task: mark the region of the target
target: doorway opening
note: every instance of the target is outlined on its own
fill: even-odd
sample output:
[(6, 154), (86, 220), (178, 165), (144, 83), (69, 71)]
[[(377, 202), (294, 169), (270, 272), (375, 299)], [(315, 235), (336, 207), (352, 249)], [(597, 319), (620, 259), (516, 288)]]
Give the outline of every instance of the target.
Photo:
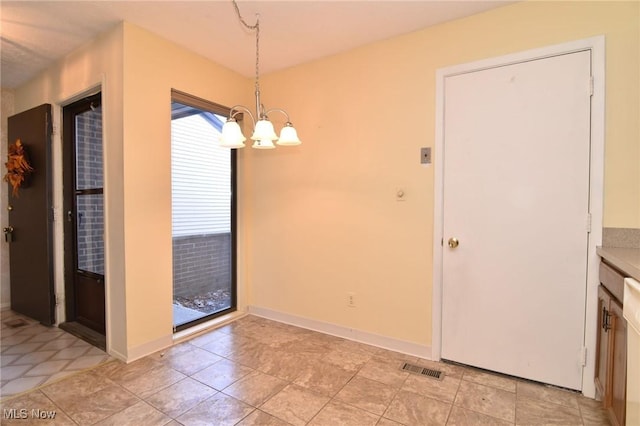
[(229, 109), (173, 90), (171, 107), (172, 113), (171, 134), (173, 285), (173, 319), (174, 331), (180, 331), (236, 309), (236, 218), (234, 201), (236, 192), (235, 172), (236, 160), (235, 151), (220, 147), (216, 142), (220, 136), (221, 129), (229, 113)]
[(104, 245), (103, 151), (101, 92), (64, 107), (63, 114), (64, 226), (66, 323), (60, 324), (61, 328), (77, 336), (102, 349), (106, 348)]

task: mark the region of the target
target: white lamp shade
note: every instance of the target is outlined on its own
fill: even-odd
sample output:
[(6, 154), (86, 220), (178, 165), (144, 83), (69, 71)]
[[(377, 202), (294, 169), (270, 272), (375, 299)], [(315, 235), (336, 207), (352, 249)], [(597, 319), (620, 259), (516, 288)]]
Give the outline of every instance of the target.
[(261, 140), (256, 140), (252, 146), (252, 148), (259, 149), (271, 149), (275, 148), (275, 145), (274, 145), (272, 140), (268, 139), (263, 139)]
[(245, 146), (244, 142), (246, 139), (242, 133), (240, 127), (236, 121), (228, 121), (223, 125), (220, 140), (220, 146), (230, 148), (241, 148)]
[(251, 139), (255, 141), (262, 141), (267, 140), (274, 141), (278, 139), (277, 135), (275, 133), (273, 125), (269, 120), (261, 119), (256, 123), (253, 135), (252, 135)]
[(297, 135), (297, 132), (293, 126), (288, 122), (281, 130), (279, 139), (277, 143), (279, 145), (288, 145), (286, 146), (300, 145), (301, 143)]

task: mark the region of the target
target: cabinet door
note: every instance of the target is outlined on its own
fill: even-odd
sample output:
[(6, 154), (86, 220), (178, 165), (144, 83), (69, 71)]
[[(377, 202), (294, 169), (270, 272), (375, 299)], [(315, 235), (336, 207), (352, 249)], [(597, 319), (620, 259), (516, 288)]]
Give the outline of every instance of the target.
[(610, 296), (603, 286), (599, 286), (598, 293), (598, 322), (596, 367), (595, 368), (595, 381), (597, 392), (597, 397), (603, 400), (604, 407), (608, 407), (610, 404), (609, 379), (608, 375), (611, 345), (610, 342), (613, 333), (609, 331), (609, 326), (610, 322), (609, 317)]
[(623, 317), (622, 306), (613, 299), (610, 304), (610, 310), (612, 317), (612, 328), (609, 333), (613, 335), (612, 346), (611, 371), (610, 375), (611, 379), (611, 395), (610, 416), (614, 424), (625, 425), (626, 401), (626, 367), (627, 349), (626, 345), (627, 335), (627, 326), (626, 321)]

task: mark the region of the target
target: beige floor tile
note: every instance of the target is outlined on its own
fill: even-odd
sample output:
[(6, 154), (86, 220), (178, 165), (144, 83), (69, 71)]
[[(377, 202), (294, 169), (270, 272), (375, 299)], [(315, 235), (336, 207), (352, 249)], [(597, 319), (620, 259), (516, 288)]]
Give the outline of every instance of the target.
[(534, 399), (537, 399), (574, 408), (578, 408), (578, 398), (579, 394), (569, 391), (556, 388), (549, 386), (538, 384), (521, 381), (517, 382), (517, 392), (518, 398), (523, 397)]
[(161, 362), (152, 357), (146, 357), (127, 364), (120, 362), (114, 364), (110, 364), (101, 370), (95, 370), (102, 373), (112, 380), (119, 383), (134, 379), (143, 375), (155, 368), (161, 366)]
[(268, 414), (258, 409), (254, 411), (237, 424), (237, 426), (289, 426), (289, 423)]
[(307, 366), (294, 381), (293, 383), (318, 393), (331, 397), (340, 391), (349, 381), (353, 377), (355, 373), (351, 371), (323, 362), (318, 362)]
[(382, 419), (381, 417), (376, 426), (403, 426), (402, 424), (389, 419), (383, 417)]
[(516, 386), (517, 382), (515, 379), (495, 374), (493, 374), (472, 368), (467, 368), (464, 373), (463, 380), (508, 391), (511, 392), (516, 392)]
[(260, 355), (260, 360), (256, 367), (260, 371), (287, 381), (292, 381), (296, 379), (310, 363), (310, 360), (294, 352), (288, 352), (281, 349), (274, 349), (267, 351)]
[(326, 405), (330, 398), (321, 395), (301, 387), (294, 385), (289, 385), (270, 399), (260, 407), (261, 410), (294, 425), (304, 425), (308, 422)]
[(205, 350), (199, 348), (192, 345), (183, 345), (184, 349), (180, 352), (168, 353), (160, 360), (165, 364), (178, 371), (186, 375), (191, 375), (210, 366), (223, 358)]
[(146, 401), (170, 417), (175, 418), (181, 415), (215, 394), (217, 391), (191, 378), (186, 378), (181, 381), (165, 388), (147, 398)]
[(404, 382), (409, 375), (409, 373), (400, 370), (401, 363), (397, 361), (373, 357), (359, 370), (358, 375), (376, 381), (398, 388), (402, 386)]
[(87, 395), (82, 398), (65, 399), (63, 403), (54, 402), (77, 423), (83, 425), (94, 424), (139, 402), (139, 399), (121, 387), (115, 384), (111, 384), (101, 389)]
[[(36, 390), (27, 394), (15, 397), (2, 403), (3, 416), (1, 424), (11, 425), (16, 424), (20, 425), (43, 424), (53, 424), (62, 426), (75, 425), (75, 424), (64, 411), (51, 402), (42, 392)], [(55, 413), (54, 421), (48, 420), (36, 420), (35, 413), (31, 410), (39, 410), (46, 413)], [(8, 415), (4, 413), (4, 410), (12, 410), (21, 417), (26, 416), (26, 418), (10, 419)]]
[(189, 339), (188, 343), (198, 347), (203, 348), (206, 344), (214, 342), (229, 335), (228, 333), (224, 333), (217, 329), (211, 331), (205, 332), (194, 337)]
[(214, 425), (219, 426), (232, 426), (255, 410), (255, 408), (236, 399), (221, 393), (217, 393), (177, 418), (178, 422), (186, 426)]
[(393, 420), (405, 425), (427, 426), (438, 425), (445, 425), (452, 405), (446, 403), (419, 395), (411, 392), (404, 391), (400, 391), (393, 400), (386, 411), (383, 417)]
[(278, 378), (258, 372), (253, 372), (223, 390), (224, 393), (242, 401), (254, 407), (258, 407), (268, 399), (283, 389), (287, 384), (287, 382)]
[(513, 422), (503, 420), (473, 411), (462, 408), (461, 407), (453, 406), (447, 422), (447, 426), (504, 426), (513, 425)]
[(516, 425), (561, 425), (565, 426), (584, 425), (580, 414), (580, 410), (576, 407), (570, 407), (536, 399), (532, 399), (518, 396), (516, 414)]
[(254, 370), (226, 359), (221, 359), (221, 360), (191, 376), (193, 378), (217, 390), (222, 390), (244, 377), (253, 372)]
[(357, 353), (336, 349), (328, 352), (322, 357), (323, 361), (345, 369), (347, 370), (356, 372), (369, 361), (373, 356), (369, 354)]
[(382, 415), (392, 400), (398, 390), (388, 385), (362, 377), (356, 376), (335, 396), (335, 399), (378, 415)]
[(516, 397), (515, 393), (483, 385), (473, 383), (462, 380), (454, 404), (467, 409), (489, 415), (511, 422), (515, 421), (515, 403)]
[(374, 355), (378, 352), (379, 348), (369, 345), (349, 340), (343, 340), (332, 346), (336, 349), (357, 353), (364, 354)]
[(445, 375), (443, 379), (441, 380), (414, 374), (410, 374), (407, 378), (402, 387), (402, 390), (409, 391), (420, 395), (450, 403), (454, 401), (460, 385), (461, 379), (454, 377)]
[(609, 426), (610, 424), (609, 418), (607, 412), (602, 408), (604, 404), (600, 401), (597, 401), (593, 399), (582, 397), (578, 397), (578, 404), (584, 424), (586, 426)]
[[(0, 395), (4, 409), (9, 401), (22, 401), (32, 395), (46, 399), (36, 404), (57, 409), (56, 424), (86, 424), (96, 421), (102, 424), (154, 424), (181, 425), (171, 416), (178, 416), (187, 424), (221, 424), (237, 422), (241, 425), (281, 426), (285, 424), (374, 424), (384, 426), (445, 424), (459, 425), (492, 424), (560, 424), (609, 425), (607, 416), (599, 403), (571, 392), (514, 379), (451, 363), (430, 361), (257, 317), (247, 316), (233, 323), (129, 364), (110, 359), (104, 352), (64, 332), (34, 322), (24, 328), (12, 329), (2, 323)], [(445, 372), (444, 380), (440, 381), (399, 370), (404, 361)], [(31, 370), (54, 371), (66, 362), (60, 373), (46, 376), (24, 376)], [(30, 386), (40, 386), (38, 390), (24, 393)]]
[(202, 344), (201, 348), (211, 352), (212, 353), (228, 358), (232, 358), (234, 354), (241, 350), (243, 346), (251, 344), (251, 340), (247, 338), (237, 335), (230, 335), (226, 333), (217, 332), (216, 338), (206, 343)]
[(42, 388), (42, 392), (48, 396), (55, 403), (59, 405), (72, 403), (75, 399), (81, 399), (95, 392), (111, 386), (114, 382), (91, 370), (73, 375), (67, 378), (46, 386)]
[(323, 408), (308, 424), (318, 426), (334, 425), (353, 426), (375, 426), (380, 417), (371, 413), (355, 407), (335, 401), (332, 401)]
[(116, 381), (121, 385), (128, 390), (141, 398), (146, 398), (160, 391), (165, 388), (178, 382), (186, 378), (187, 376), (165, 365), (159, 365), (154, 368), (145, 372), (146, 373), (136, 376), (127, 376), (127, 380), (122, 380)]
[(100, 426), (120, 426), (125, 425), (150, 426), (163, 425), (169, 423), (172, 419), (143, 401), (141, 401), (97, 423)]
[(266, 344), (252, 340), (250, 340), (245, 343), (237, 347), (233, 353), (229, 356), (227, 358), (246, 366), (254, 369), (258, 369), (263, 360), (264, 355), (269, 353), (274, 350)]

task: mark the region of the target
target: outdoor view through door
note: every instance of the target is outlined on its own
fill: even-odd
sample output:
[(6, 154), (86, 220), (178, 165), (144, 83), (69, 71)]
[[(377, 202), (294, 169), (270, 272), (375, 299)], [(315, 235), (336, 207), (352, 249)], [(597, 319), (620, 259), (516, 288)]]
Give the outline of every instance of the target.
[(83, 337), (99, 347), (104, 348), (106, 331), (105, 322), (104, 222), (103, 181), (103, 154), (101, 93), (99, 93), (79, 100), (63, 108), (64, 185), (65, 267), (66, 321), (61, 328)]
[(217, 141), (228, 112), (226, 108), (174, 91), (172, 95), (172, 115), (171, 138), (173, 275), (173, 322), (175, 332), (236, 309), (235, 262), (235, 212), (233, 203), (235, 190), (234, 170), (235, 166), (235, 151), (219, 147)]

